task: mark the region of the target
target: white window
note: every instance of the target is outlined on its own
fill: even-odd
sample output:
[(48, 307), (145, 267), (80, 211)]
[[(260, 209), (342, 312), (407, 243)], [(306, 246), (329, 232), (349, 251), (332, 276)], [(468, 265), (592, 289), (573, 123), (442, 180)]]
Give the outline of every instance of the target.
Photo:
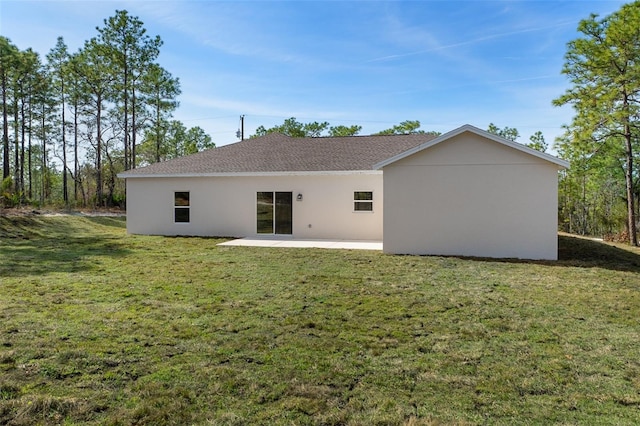
[(190, 223), (190, 193), (186, 191), (176, 191), (174, 194), (174, 223)]
[(354, 211), (358, 212), (362, 211), (373, 212), (373, 191), (354, 191)]

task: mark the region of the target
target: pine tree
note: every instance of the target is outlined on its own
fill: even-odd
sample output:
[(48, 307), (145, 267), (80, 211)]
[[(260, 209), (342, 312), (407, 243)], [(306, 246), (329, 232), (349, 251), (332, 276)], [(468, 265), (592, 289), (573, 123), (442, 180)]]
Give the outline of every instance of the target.
[(630, 245), (638, 246), (635, 203), (636, 193), (634, 177), (634, 142), (640, 136), (640, 61), (640, 2), (636, 1), (622, 6), (620, 10), (600, 20), (596, 14), (580, 22), (578, 29), (583, 36), (569, 43), (562, 72), (570, 78), (572, 86), (565, 94), (554, 101), (556, 105), (572, 104), (576, 112), (570, 130), (574, 143), (593, 141), (598, 145), (610, 145), (619, 147), (624, 153), (624, 165), (625, 195), (627, 207), (627, 227)]

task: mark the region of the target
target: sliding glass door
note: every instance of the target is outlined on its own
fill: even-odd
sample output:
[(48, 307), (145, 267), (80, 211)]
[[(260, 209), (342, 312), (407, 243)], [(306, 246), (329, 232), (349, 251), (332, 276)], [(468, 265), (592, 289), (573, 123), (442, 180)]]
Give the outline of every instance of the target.
[(257, 192), (257, 234), (283, 234), (292, 235), (292, 192)]

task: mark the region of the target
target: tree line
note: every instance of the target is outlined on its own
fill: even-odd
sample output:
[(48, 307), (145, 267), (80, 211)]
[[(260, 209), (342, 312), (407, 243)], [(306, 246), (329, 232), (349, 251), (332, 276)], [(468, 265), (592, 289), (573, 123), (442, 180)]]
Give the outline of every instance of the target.
[(638, 245), (637, 233), (639, 185), (640, 109), (640, 1), (623, 5), (617, 12), (603, 18), (593, 14), (579, 23), (578, 30), (581, 36), (568, 44), (562, 71), (569, 79), (571, 87), (554, 101), (555, 105), (571, 105), (575, 113), (572, 122), (566, 125), (564, 134), (556, 142), (555, 147), (561, 157), (571, 161), (571, 168), (561, 174), (559, 185), (560, 198), (559, 202), (560, 224), (568, 232), (624, 239), (634, 246)]
[[(570, 161), (570, 168), (560, 172), (558, 188), (558, 213), (560, 229), (571, 233), (604, 237), (612, 240), (625, 241), (634, 246), (638, 245), (637, 230), (640, 211), (640, 93), (640, 0), (624, 5), (617, 11), (603, 18), (592, 14), (578, 24), (579, 37), (568, 43), (562, 73), (569, 78), (570, 86), (565, 93), (552, 101), (555, 106), (571, 105), (575, 111), (571, 123), (564, 125), (564, 132), (555, 142), (553, 147), (559, 157)], [(544, 151), (548, 147), (538, 131), (531, 138), (529, 146)], [(500, 129), (491, 125), (489, 130), (508, 138), (518, 131), (510, 128)]]
[(97, 34), (74, 53), (70, 52), (61, 36), (44, 59), (31, 49), (21, 50), (6, 37), (0, 35), (0, 87), (2, 107), (2, 181), (0, 196), (4, 205), (62, 203), (67, 206), (112, 206), (122, 204), (125, 194), (124, 183), (115, 177), (121, 171), (214, 147), (210, 137), (199, 127), (187, 128), (179, 121), (172, 119), (172, 114), (179, 105), (180, 81), (158, 63), (162, 39), (149, 36), (140, 20), (123, 10), (104, 20), (102, 27), (96, 27)]
[[(148, 36), (142, 22), (125, 11), (116, 11), (77, 52), (71, 54), (61, 37), (44, 59), (31, 49), (21, 50), (6, 37), (0, 36), (0, 86), (2, 117), (2, 183), (0, 187), (0, 201), (7, 205), (31, 202), (42, 204), (55, 202), (79, 206), (104, 206), (120, 204), (124, 197), (124, 183), (115, 176), (121, 171), (199, 151), (214, 146), (209, 136), (199, 127), (189, 129), (171, 117), (178, 105), (180, 81), (157, 62), (162, 42), (159, 36)], [(569, 78), (570, 88), (552, 102), (556, 105), (572, 105), (575, 115), (553, 147), (557, 155), (571, 162), (571, 168), (561, 172), (559, 182), (559, 221), (561, 229), (573, 233), (623, 238), (633, 245), (637, 245), (640, 187), (640, 29), (640, 1), (633, 1), (605, 18), (592, 14), (578, 24), (579, 37), (568, 43), (562, 72)], [(296, 136), (347, 136), (360, 134), (361, 126), (332, 126), (327, 122), (301, 123), (293, 117), (272, 128), (258, 127), (253, 137), (275, 132)], [(378, 134), (437, 133), (421, 130), (419, 120), (407, 120)], [(512, 140), (519, 138), (517, 128), (500, 128), (492, 123), (487, 130)], [(539, 131), (526, 144), (542, 152), (550, 148)]]
[[(263, 136), (270, 133), (280, 133), (292, 137), (316, 137), (327, 136), (331, 137), (354, 136), (358, 135), (363, 127), (359, 125), (343, 126), (345, 125), (332, 126), (327, 122), (318, 122), (316, 121), (307, 123), (299, 122), (294, 116), (284, 120), (283, 124), (267, 128), (261, 125), (256, 129), (256, 133), (250, 137), (256, 137)], [(406, 134), (411, 134), (415, 133), (426, 134), (439, 135), (439, 133), (434, 131), (427, 131), (420, 129), (421, 125), (419, 120), (406, 120), (391, 128), (380, 131), (375, 135)]]

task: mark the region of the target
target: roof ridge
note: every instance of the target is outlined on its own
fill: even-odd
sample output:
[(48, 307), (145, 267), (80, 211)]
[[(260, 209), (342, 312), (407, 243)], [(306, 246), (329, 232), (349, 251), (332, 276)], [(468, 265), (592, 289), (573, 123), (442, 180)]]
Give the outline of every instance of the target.
[(411, 136), (433, 136), (432, 134), (426, 133), (404, 133), (402, 134), (379, 134), (359, 135), (361, 134), (355, 135), (346, 135), (330, 136), (332, 135), (312, 136), (306, 138), (313, 138), (317, 139), (326, 138), (351, 138), (374, 137), (388, 137)]
[(388, 138), (411, 137), (426, 137), (435, 138), (436, 135), (428, 133), (418, 133), (396, 134), (380, 134), (358, 135), (343, 135), (333, 136), (329, 135), (313, 136), (304, 136), (300, 137), (296, 136), (291, 136), (281, 132), (272, 132), (264, 135), (251, 137), (247, 139), (223, 146), (232, 145), (236, 143), (250, 141), (267, 138), (276, 139), (281, 137), (285, 139), (294, 140), (309, 140), (332, 139), (346, 139), (369, 138)]

